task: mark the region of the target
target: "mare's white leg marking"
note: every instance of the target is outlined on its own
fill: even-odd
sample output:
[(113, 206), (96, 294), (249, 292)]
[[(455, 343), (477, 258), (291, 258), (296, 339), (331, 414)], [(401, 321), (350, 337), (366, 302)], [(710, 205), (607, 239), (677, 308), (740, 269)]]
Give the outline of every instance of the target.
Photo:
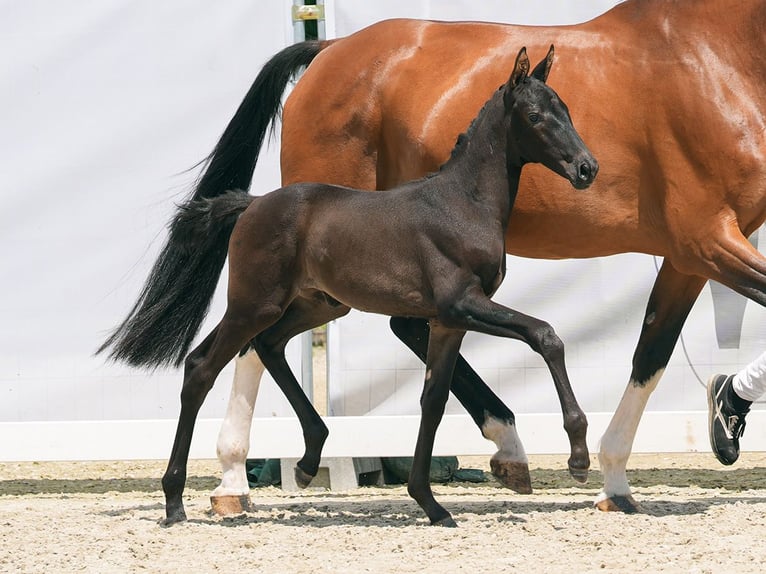
[(500, 420), (485, 413), (485, 422), (481, 429), (483, 436), (497, 444), (498, 452), (492, 457), (496, 460), (528, 464), (528, 459), (517, 431), (516, 426)]
[(654, 374), (643, 387), (636, 385), (634, 381), (630, 381), (605, 433), (601, 439), (598, 458), (604, 478), (604, 484), (603, 489), (597, 499), (597, 503), (615, 496), (629, 496), (631, 493), (626, 474), (627, 461), (631, 453), (632, 447), (640, 420), (650, 396), (656, 387), (664, 371), (663, 368)]
[(236, 359), (232, 390), (226, 413), (217, 442), (217, 455), (222, 467), (223, 475), (221, 484), (213, 491), (212, 496), (235, 496), (246, 495), (250, 492), (246, 474), (245, 462), (249, 448), (249, 439), (253, 413), (261, 378), (265, 369), (256, 352), (250, 350), (244, 355)]

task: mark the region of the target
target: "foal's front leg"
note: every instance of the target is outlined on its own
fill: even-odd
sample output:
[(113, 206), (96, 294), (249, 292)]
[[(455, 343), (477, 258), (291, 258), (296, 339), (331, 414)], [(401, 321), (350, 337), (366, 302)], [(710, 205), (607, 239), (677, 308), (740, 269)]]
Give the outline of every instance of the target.
[(586, 440), (587, 420), (573, 393), (564, 362), (564, 345), (550, 325), (540, 320), (503, 306), (490, 300), (478, 287), (469, 290), (440, 313), (440, 318), (447, 326), (480, 332), (498, 336), (523, 340), (535, 351), (542, 356), (550, 370), (563, 412), (564, 426), (569, 438), (571, 453), (568, 463), (571, 476), (579, 482), (586, 482), (590, 463)]
[(433, 320), (430, 325), (431, 331), (429, 342), (424, 388), (421, 397), (421, 421), (412, 465), (408, 481), (408, 492), (423, 509), (433, 525), (452, 527), (457, 526), (449, 512), (436, 502), (430, 486), (430, 470), (434, 440), (436, 432), (443, 415), (449, 392), (454, 366), (465, 331), (446, 329)]

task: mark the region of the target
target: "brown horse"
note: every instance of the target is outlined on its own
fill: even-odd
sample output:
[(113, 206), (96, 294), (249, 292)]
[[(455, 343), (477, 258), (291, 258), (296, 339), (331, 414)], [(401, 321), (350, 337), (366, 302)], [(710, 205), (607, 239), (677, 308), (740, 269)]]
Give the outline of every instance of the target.
[[(297, 183), (256, 198), (241, 190), (188, 204), (174, 222), (172, 233), (176, 238), (195, 237), (205, 225), (217, 244), (209, 251), (189, 248), (194, 258), (206, 263), (202, 286), (217, 278), (227, 251), (217, 248), (228, 244), (229, 270), (228, 305), (222, 321), (186, 359), (178, 429), (163, 484), (168, 525), (186, 519), (182, 499), (189, 448), (197, 413), (221, 369), (250, 341), (298, 414), (306, 440), (306, 454), (298, 463), (295, 476), (307, 484), (316, 474), (327, 428), (305, 397), (284, 356), (285, 345), (294, 335), (348, 313), (350, 307), (393, 316), (416, 317), (429, 323), (429, 335), (421, 423), (407, 489), (435, 525), (456, 526), (449, 512), (435, 501), (428, 481), (434, 437), (443, 414), (461, 342), (467, 330), (523, 340), (546, 360), (560, 396), (572, 450), (569, 466), (574, 477), (585, 481), (590, 460), (585, 439), (587, 422), (571, 390), (564, 363), (564, 347), (552, 328), (543, 322), (490, 301), (506, 274), (504, 241), (523, 165), (540, 162), (581, 190), (591, 185), (599, 167), (573, 126), (566, 106), (545, 82), (553, 61), (553, 47), (529, 77), (529, 61), (524, 48), (519, 52), (508, 81), (488, 101), (439, 172), (376, 194), (327, 184)], [(174, 326), (179, 323), (199, 324), (210, 303), (195, 294), (198, 283), (181, 280), (162, 286), (164, 305), (145, 308), (140, 320), (153, 324), (151, 340), (167, 341), (167, 360), (185, 353), (185, 337)], [(130, 333), (117, 344), (116, 353), (131, 352)], [(182, 256), (175, 264), (186, 266), (189, 260)], [(158, 285), (149, 277), (149, 290)]]
[[(532, 27), (474, 23), (436, 23), (400, 20), (384, 22), (324, 46), (285, 103), (282, 134), (282, 175), (284, 182), (323, 180), (380, 190), (431, 170), (449, 153), (452, 139), (470, 119), (508, 65), (508, 46), (518, 42), (538, 50), (551, 41), (560, 49), (558, 91), (572, 107), (577, 123), (603, 168), (588, 197), (563, 193), (561, 182), (535, 166), (525, 172), (507, 236), (507, 252), (534, 258), (594, 257), (624, 252), (641, 252), (665, 257), (647, 305), (626, 391), (600, 444), (599, 459), (605, 482), (597, 503), (600, 509), (636, 511), (625, 470), (640, 417), (667, 364), (685, 319), (707, 279), (714, 279), (758, 303), (766, 304), (766, 259), (745, 239), (766, 219), (766, 117), (765, 1), (759, 0), (631, 0), (589, 22), (574, 26)], [(456, 380), (469, 375), (458, 367)], [(583, 83), (582, 69), (592, 72)], [(489, 429), (492, 416), (480, 426)]]
[[(762, 304), (766, 303), (766, 259), (745, 239), (766, 219), (765, 109), (766, 57), (763, 52), (766, 4), (761, 0), (628, 0), (592, 21), (574, 26), (532, 27), (482, 23), (445, 23), (404, 20), (385, 21), (337, 41), (305, 43), (285, 49), (264, 67), (216, 147), (194, 197), (213, 197), (232, 187), (248, 188), (260, 145), (289, 77), (303, 66), (310, 65), (287, 100), (282, 118), (282, 182), (319, 181), (380, 190), (432, 171), (447, 158), (455, 140), (511, 66), (511, 46), (524, 44), (537, 51), (552, 42), (560, 49), (559, 92), (575, 111), (575, 119), (603, 167), (593, 192), (576, 198), (563, 191), (563, 183), (535, 165), (525, 171), (506, 241), (507, 252), (535, 258), (582, 258), (637, 251), (665, 257), (650, 296), (625, 393), (601, 442), (599, 456), (605, 484), (596, 504), (603, 510), (636, 511), (625, 470), (641, 415), (667, 364), (690, 309), (709, 277)], [(218, 446), (225, 477), (215, 496), (240, 495), (247, 492), (244, 464), (248, 446), (250, 417), (263, 367), (252, 351), (239, 358), (231, 401)], [(499, 450), (492, 460), (493, 471), (502, 477), (509, 461), (523, 464), (526, 459), (513, 424), (515, 417), (460, 358), (451, 389)], [(392, 320), (395, 331), (423, 357), (427, 332), (421, 321)], [(505, 483), (520, 490), (528, 488), (515, 472)]]

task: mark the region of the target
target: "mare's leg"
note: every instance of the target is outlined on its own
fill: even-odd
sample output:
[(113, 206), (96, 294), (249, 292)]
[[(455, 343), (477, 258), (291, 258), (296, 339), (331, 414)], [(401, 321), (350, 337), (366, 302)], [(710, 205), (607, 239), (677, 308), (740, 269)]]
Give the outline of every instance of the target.
[(421, 397), (421, 421), (412, 465), (408, 481), (408, 492), (423, 509), (433, 525), (454, 527), (456, 524), (448, 511), (435, 501), (430, 485), (430, 468), (435, 434), (442, 418), (449, 393), (450, 382), (462, 339), (466, 335), (464, 331), (448, 329), (433, 321), (431, 325), (431, 332), (428, 347), (424, 388)]
[(649, 299), (639, 340), (633, 359), (633, 365), (630, 380), (619, 404), (600, 442), (599, 461), (604, 477), (604, 487), (596, 502), (596, 506), (602, 510), (617, 510), (625, 512), (635, 512), (640, 509), (632, 497), (626, 474), (626, 467), (640, 419), (650, 396), (656, 387), (669, 360), (687, 316), (707, 280), (703, 277), (680, 274), (665, 260), (660, 270)]
[[(486, 384), (460, 354), (455, 366), (450, 389), (474, 420), (485, 438), (493, 441), (498, 446), (498, 452), (493, 455), (490, 461), (491, 470), (501, 483), (519, 493), (527, 494), (532, 492), (531, 482), (527, 457), (516, 429), (514, 414)], [(403, 342), (425, 363), (429, 339), (429, 328), (427, 320), (415, 318), (392, 317), (390, 323), (392, 331)]]
[(304, 392), (289, 366), (284, 353), (287, 343), (296, 335), (349, 313), (349, 308), (341, 305), (329, 304), (322, 299), (296, 299), (291, 304), (279, 321), (259, 335), (253, 342), (259, 356), (296, 413), (302, 427), (305, 449), (304, 455), (297, 463), (295, 470), (295, 479), (298, 486), (302, 488), (307, 487), (318, 472), (322, 449), (329, 432), (326, 426)]
[(220, 514), (237, 514), (249, 508), (249, 485), (246, 472), (246, 460), (250, 444), (250, 432), (255, 404), (261, 379), (265, 368), (257, 353), (249, 344), (236, 358), (232, 388), (226, 412), (217, 441), (217, 455), (222, 468), (222, 483), (211, 493), (211, 501), (214, 511)]
[(184, 378), (181, 394), (181, 410), (174, 442), (167, 469), (162, 479), (162, 484), (166, 500), (166, 515), (165, 524), (169, 525), (186, 519), (182, 498), (185, 482), (188, 457), (194, 426), (199, 409), (221, 370), (259, 329), (271, 324), (278, 318), (281, 311), (276, 308), (260, 314), (259, 319), (252, 321), (245, 319), (246, 313), (232, 313), (228, 311), (221, 322), (187, 358), (185, 363)]
[[(718, 227), (705, 228), (704, 235), (696, 239), (698, 249), (679, 253), (676, 258), (684, 272), (680, 272), (666, 259), (663, 264), (654, 285), (647, 307), (640, 337), (634, 356), (631, 377), (624, 394), (601, 441), (599, 460), (604, 476), (604, 487), (595, 504), (600, 510), (638, 511), (638, 506), (632, 498), (626, 475), (626, 466), (641, 416), (651, 393), (655, 389), (671, 355), (687, 316), (708, 278), (718, 281), (761, 305), (766, 305), (766, 259), (747, 239), (740, 229), (740, 220), (726, 217)], [(745, 232), (754, 232), (761, 223), (761, 218), (750, 222)]]
[(543, 357), (551, 373), (561, 406), (564, 422), (564, 428), (569, 438), (571, 453), (568, 463), (571, 476), (579, 482), (586, 482), (590, 462), (586, 440), (587, 420), (573, 393), (566, 369), (564, 358), (564, 345), (551, 326), (543, 321), (508, 308), (492, 301), (478, 288), (470, 289), (454, 300), (441, 306), (439, 317), (446, 326), (522, 340)]

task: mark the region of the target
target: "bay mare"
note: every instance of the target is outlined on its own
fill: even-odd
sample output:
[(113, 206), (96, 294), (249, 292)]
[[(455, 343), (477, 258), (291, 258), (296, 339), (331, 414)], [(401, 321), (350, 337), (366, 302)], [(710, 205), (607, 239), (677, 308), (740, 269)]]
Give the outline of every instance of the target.
[[(506, 75), (519, 44), (537, 52), (554, 42), (559, 53), (557, 88), (572, 108), (575, 121), (602, 166), (598, 179), (587, 195), (567, 194), (564, 182), (536, 166), (526, 167), (507, 234), (506, 252), (531, 258), (583, 258), (637, 251), (665, 257), (648, 301), (625, 392), (600, 443), (599, 460), (605, 483), (596, 503), (603, 510), (637, 511), (625, 470), (641, 415), (667, 364), (690, 309), (709, 277), (762, 304), (766, 303), (766, 259), (745, 239), (766, 219), (764, 115), (766, 2), (759, 0), (628, 0), (592, 21), (572, 26), (536, 27), (486, 23), (446, 23), (405, 20), (383, 21), (348, 37), (328, 42), (306, 42), (281, 51), (262, 69), (213, 152), (193, 197), (215, 197), (231, 187), (248, 188), (260, 146), (290, 76), (309, 65), (286, 101), (282, 117), (282, 182), (321, 181), (369, 189), (384, 189), (434, 170), (448, 157), (455, 139)], [(249, 424), (263, 366), (253, 351), (238, 359), (232, 397), (217, 445), (224, 478), (215, 495), (247, 494), (244, 464), (249, 442)], [(493, 461), (527, 461), (510, 412), (462, 359), (458, 360), (451, 388), (485, 435), (499, 447)], [(423, 321), (393, 319), (394, 331), (424, 357)]]
[[(420, 427), (407, 489), (435, 525), (456, 526), (449, 512), (434, 499), (429, 480), (433, 442), (448, 397), (452, 374), (464, 334), (470, 330), (526, 341), (547, 362), (558, 393), (572, 450), (569, 465), (573, 477), (585, 481), (590, 461), (586, 442), (587, 421), (573, 394), (565, 368), (563, 344), (548, 324), (490, 301), (506, 274), (504, 240), (523, 164), (540, 162), (581, 190), (591, 185), (599, 167), (573, 126), (566, 106), (545, 83), (553, 61), (553, 47), (530, 75), (526, 49), (519, 52), (507, 82), (492, 96), (439, 172), (378, 194), (319, 183), (297, 183), (256, 198), (241, 190), (187, 204), (170, 230), (176, 238), (190, 238), (186, 255), (163, 264), (181, 269), (198, 260), (206, 269), (198, 284), (177, 275), (175, 281), (158, 284), (152, 275), (147, 282), (148, 298), (163, 301), (140, 309), (136, 321), (152, 328), (120, 333), (113, 353), (137, 360), (148, 342), (163, 341), (164, 356), (151, 355), (156, 365), (185, 355), (188, 342), (175, 326), (188, 325), (195, 331), (207, 312), (213, 292), (201, 297), (198, 285), (217, 280), (228, 248), (229, 271), (227, 312), (211, 333), (186, 357), (178, 427), (168, 467), (162, 482), (166, 498), (166, 525), (187, 519), (182, 500), (189, 449), (197, 413), (221, 369), (251, 342), (301, 420), (307, 452), (297, 463), (296, 480), (306, 486), (317, 473), (327, 428), (307, 399), (285, 359), (284, 348), (294, 335), (348, 313), (351, 307), (393, 316), (417, 317), (429, 323), (429, 338)], [(188, 227), (216, 240), (208, 249), (200, 249)]]

